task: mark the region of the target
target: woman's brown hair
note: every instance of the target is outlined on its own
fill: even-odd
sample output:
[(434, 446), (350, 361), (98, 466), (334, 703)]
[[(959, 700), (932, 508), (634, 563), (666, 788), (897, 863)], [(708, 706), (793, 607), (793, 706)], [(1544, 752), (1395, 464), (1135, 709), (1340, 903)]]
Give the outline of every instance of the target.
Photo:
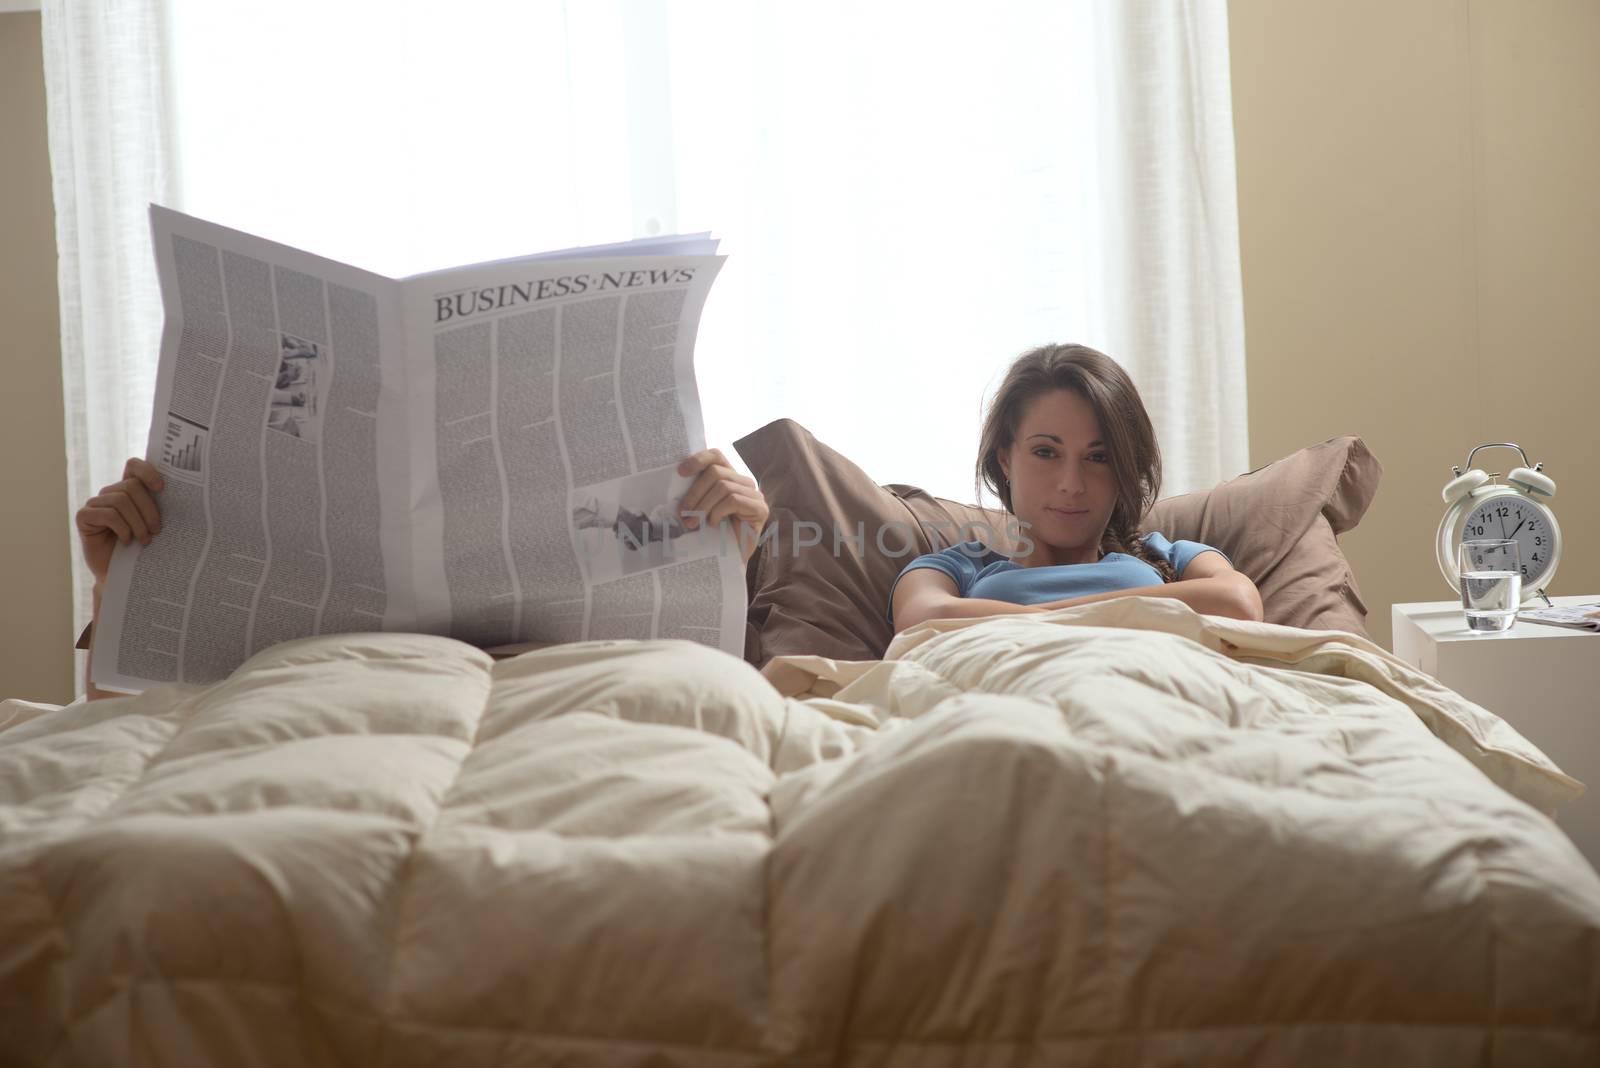
[(1060, 388), (1079, 394), (1094, 410), (1107, 446), (1118, 491), (1117, 500), (1100, 545), (1101, 552), (1120, 552), (1148, 562), (1167, 583), (1175, 579), (1170, 564), (1146, 546), (1138, 522), (1160, 493), (1161, 457), (1154, 430), (1135, 385), (1120, 365), (1101, 352), (1079, 344), (1040, 346), (1021, 355), (1012, 363), (988, 409), (982, 429), (974, 489), (988, 488), (999, 498), (1006, 511), (1014, 515), (1010, 489), (997, 457), (1014, 443), (1025, 408), (1037, 396)]

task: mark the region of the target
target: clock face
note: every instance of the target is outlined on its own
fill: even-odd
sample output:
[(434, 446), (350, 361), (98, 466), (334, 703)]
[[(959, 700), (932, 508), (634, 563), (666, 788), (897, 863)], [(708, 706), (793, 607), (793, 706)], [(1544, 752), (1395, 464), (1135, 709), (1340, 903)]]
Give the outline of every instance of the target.
[(1461, 540), (1484, 538), (1515, 540), (1518, 546), (1523, 584), (1525, 589), (1535, 586), (1555, 561), (1554, 552), (1555, 535), (1548, 511), (1520, 494), (1504, 494), (1489, 497), (1476, 505), (1468, 512), (1461, 534)]

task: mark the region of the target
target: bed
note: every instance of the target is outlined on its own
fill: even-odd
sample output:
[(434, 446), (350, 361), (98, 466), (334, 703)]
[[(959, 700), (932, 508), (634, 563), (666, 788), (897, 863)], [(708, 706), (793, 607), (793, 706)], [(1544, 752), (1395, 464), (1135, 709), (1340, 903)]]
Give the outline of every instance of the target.
[[(1600, 1064), (1600, 880), (1549, 817), (1583, 789), (1507, 724), (1388, 655), (1356, 630), (1273, 621), (1288, 603), (1274, 596), (1264, 624), (1202, 616), (1170, 598), (1128, 598), (1035, 616), (932, 622), (888, 637), (840, 607), (882, 561), (847, 561), (806, 571), (803, 558), (757, 554), (746, 660), (684, 642), (585, 642), (500, 658), (442, 636), (324, 635), (264, 649), (224, 682), (62, 707), (6, 701), (0, 720), (0, 1064), (457, 1065)], [(829, 475), (742, 440), (775, 513), (811, 514), (805, 495), (859, 511)], [(1340, 462), (1312, 502), (1329, 529), (1363, 510), (1362, 453), (1352, 440), (1317, 454)], [(1168, 515), (1216, 525), (1228, 508), (1226, 484)], [(1282, 548), (1262, 591), (1288, 589), (1316, 569)], [(916, 517), (956, 506), (903, 486), (876, 489)], [(1322, 563), (1327, 611), (1355, 613), (1360, 595)], [(793, 424), (762, 430), (825, 459), (826, 449)]]

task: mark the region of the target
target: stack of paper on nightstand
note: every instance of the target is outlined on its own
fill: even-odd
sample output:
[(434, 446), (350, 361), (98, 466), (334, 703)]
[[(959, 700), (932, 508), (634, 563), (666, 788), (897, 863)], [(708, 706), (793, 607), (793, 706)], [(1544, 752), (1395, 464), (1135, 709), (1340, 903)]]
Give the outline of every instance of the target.
[(1524, 621), (1600, 631), (1600, 601), (1591, 603), (1561, 607), (1553, 606), (1542, 608), (1520, 610), (1517, 617), (1519, 622)]

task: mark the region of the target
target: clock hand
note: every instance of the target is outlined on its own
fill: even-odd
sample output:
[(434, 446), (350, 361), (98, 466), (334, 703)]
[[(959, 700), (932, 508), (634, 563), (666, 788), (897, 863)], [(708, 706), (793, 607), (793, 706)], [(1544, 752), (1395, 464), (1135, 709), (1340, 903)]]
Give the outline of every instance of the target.
[(1511, 531), (1510, 535), (1507, 535), (1507, 538), (1514, 538), (1517, 532), (1528, 520), (1524, 519)]
[(1502, 529), (1502, 537), (1508, 539), (1510, 536), (1505, 533), (1504, 521), (1504, 517), (1502, 515), (1500, 518), (1500, 522)]

